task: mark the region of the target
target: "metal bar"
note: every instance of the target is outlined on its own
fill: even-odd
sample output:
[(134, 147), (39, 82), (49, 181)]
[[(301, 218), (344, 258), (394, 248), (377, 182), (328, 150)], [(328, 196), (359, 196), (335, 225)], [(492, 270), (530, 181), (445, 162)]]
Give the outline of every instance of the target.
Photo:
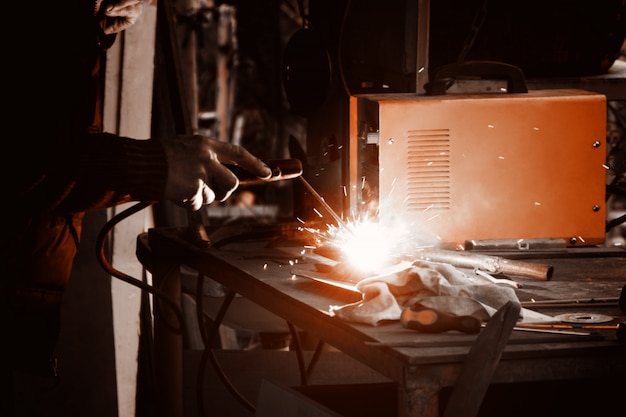
[(344, 227), (347, 231), (347, 227), (343, 220), (332, 208), (324, 199), (310, 184), (303, 176), (299, 176), (298, 178), (301, 182), (314, 197), (324, 208), (333, 218), (338, 224), (339, 227)]
[(540, 264), (507, 259), (497, 256), (482, 255), (468, 252), (432, 248), (420, 250), (418, 253), (421, 259), (430, 261), (448, 263), (458, 267), (463, 267), (475, 269), (481, 269), (493, 273), (511, 274), (539, 280), (546, 281), (551, 278), (553, 271), (553, 267), (549, 265)]

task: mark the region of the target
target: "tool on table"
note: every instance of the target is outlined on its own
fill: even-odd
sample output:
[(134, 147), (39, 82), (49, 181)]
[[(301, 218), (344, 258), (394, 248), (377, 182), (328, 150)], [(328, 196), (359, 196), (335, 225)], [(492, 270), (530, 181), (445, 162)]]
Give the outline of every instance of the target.
[(608, 315), (595, 313), (585, 312), (576, 312), (574, 313), (566, 313), (557, 315), (553, 318), (563, 323), (582, 325), (589, 325), (594, 324), (607, 323), (612, 321), (615, 319), (613, 317)]
[(535, 238), (533, 239), (497, 239), (475, 240), (466, 240), (464, 244), (465, 250), (482, 251), (504, 251), (511, 250), (515, 251), (548, 250), (567, 250), (566, 240), (559, 238)]
[(509, 274), (546, 281), (551, 279), (553, 272), (553, 267), (549, 265), (507, 259), (502, 257), (478, 254), (459, 251), (433, 248), (419, 250), (418, 254), (421, 259), (436, 262), (448, 263), (457, 267), (461, 267), (484, 270), (492, 273), (505, 274)]
[(542, 327), (522, 326), (516, 325), (513, 330), (520, 331), (530, 332), (537, 333), (544, 333), (564, 335), (581, 336), (591, 336), (593, 332), (586, 331), (582, 331), (562, 329), (555, 329)]
[[(558, 324), (524, 323), (517, 324), (514, 328), (514, 330), (559, 334), (576, 335), (588, 336), (592, 334), (594, 330), (606, 330), (615, 329), (617, 340), (626, 340), (626, 322), (620, 322), (614, 325), (596, 325), (592, 324), (588, 325), (576, 325)], [(587, 331), (580, 331), (576, 329), (581, 329)]]
[(565, 299), (537, 300), (522, 302), (521, 305), (525, 308), (554, 308), (577, 307), (600, 307), (598, 306), (606, 307), (619, 306), (620, 310), (626, 312), (626, 284), (622, 288), (622, 289), (619, 297), (580, 298), (572, 299)]
[(481, 328), (482, 320), (480, 317), (472, 315), (457, 315), (432, 308), (422, 306), (418, 303), (410, 308), (405, 308), (402, 313), (400, 320), (402, 325), (406, 328), (429, 333), (438, 333), (455, 330), (465, 333), (472, 334), (479, 333)]
[[(555, 330), (543, 329), (529, 329), (536, 334), (536, 336), (520, 338), (510, 338), (507, 343), (511, 345), (522, 345), (548, 343), (565, 343), (581, 341), (589, 342), (587, 341), (605, 340), (604, 336), (596, 332), (586, 333), (578, 332), (573, 334)], [(453, 347), (471, 346), (475, 340), (470, 338), (456, 339), (448, 339), (444, 340), (440, 339), (434, 340), (423, 338), (416, 340), (408, 340), (384, 342), (373, 341), (369, 342), (365, 342), (366, 345), (375, 347), (390, 348), (410, 348)], [(516, 325), (513, 330), (520, 330)]]
[[(225, 164), (238, 178), (240, 185), (244, 184), (263, 183), (292, 179), (302, 175), (303, 169), (301, 161), (297, 159), (279, 159), (264, 161), (272, 171), (270, 178), (265, 179), (259, 178), (237, 165)], [(210, 246), (210, 240), (205, 229), (201, 211), (188, 211), (188, 218), (187, 239), (197, 246), (206, 247)]]
[(557, 299), (528, 301), (521, 302), (522, 307), (527, 308), (557, 308), (580, 307), (610, 307), (618, 305), (618, 297), (604, 297), (602, 298), (589, 298), (567, 299), (555, 300)]

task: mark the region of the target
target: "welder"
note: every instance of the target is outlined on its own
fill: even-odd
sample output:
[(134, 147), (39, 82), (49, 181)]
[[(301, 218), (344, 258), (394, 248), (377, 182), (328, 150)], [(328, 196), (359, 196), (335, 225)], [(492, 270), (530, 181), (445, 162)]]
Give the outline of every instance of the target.
[[(168, 140), (119, 137), (102, 131), (102, 64), (105, 51), (115, 42), (117, 35), (135, 22), (143, 9), (142, 0), (67, 0), (56, 2), (37, 0), (33, 2), (8, 2), (3, 13), (7, 18), (24, 20), (23, 29), (4, 36), (4, 81), (12, 85), (3, 92), (4, 140), (2, 185), (5, 217), (3, 226), (0, 269), (1, 371), (3, 395), (10, 394), (11, 379), (16, 371), (42, 376), (54, 376), (55, 370), (52, 358), (59, 332), (59, 315), (63, 292), (67, 284), (81, 235), (81, 222), (86, 211), (103, 209), (127, 202), (169, 200), (180, 206), (197, 211), (204, 205), (228, 198), (240, 182), (221, 162), (239, 165), (260, 178), (268, 178), (272, 172), (262, 161), (240, 147), (196, 135), (172, 137)], [(11, 399), (1, 398), (2, 407), (10, 407)], [(11, 415), (10, 409), (0, 411), (0, 415)]]

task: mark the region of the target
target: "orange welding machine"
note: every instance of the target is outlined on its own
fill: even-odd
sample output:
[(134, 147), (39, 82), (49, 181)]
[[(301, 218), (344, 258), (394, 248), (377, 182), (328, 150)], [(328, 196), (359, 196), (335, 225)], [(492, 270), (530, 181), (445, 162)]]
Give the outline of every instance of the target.
[(353, 204), (358, 208), (370, 198), (377, 200), (379, 221), (405, 225), (415, 233), (457, 246), (471, 240), (561, 239), (564, 246), (600, 245), (605, 239), (606, 210), (605, 205), (606, 170), (606, 101), (604, 95), (581, 90), (556, 90), (540, 90), (517, 93), (446, 94), (442, 95), (388, 94), (352, 96), (350, 107), (350, 135), (353, 148), (358, 150), (358, 163), (351, 167), (351, 184), (360, 191), (364, 182), (370, 187), (367, 194), (358, 194)]

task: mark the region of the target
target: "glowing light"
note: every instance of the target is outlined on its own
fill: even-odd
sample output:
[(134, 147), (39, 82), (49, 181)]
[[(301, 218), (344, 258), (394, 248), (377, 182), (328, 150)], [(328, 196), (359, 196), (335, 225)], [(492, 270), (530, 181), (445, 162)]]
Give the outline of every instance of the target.
[(376, 271), (385, 265), (388, 265), (393, 257), (392, 248), (393, 238), (390, 234), (389, 230), (383, 227), (378, 223), (367, 221), (363, 222), (355, 223), (349, 225), (349, 233), (344, 233), (338, 244), (347, 263), (352, 267), (360, 271), (365, 272)]
[(412, 253), (413, 244), (409, 238), (408, 227), (395, 227), (365, 218), (346, 222), (341, 228), (329, 224), (327, 232), (318, 234), (318, 244), (335, 248), (339, 257), (338, 261), (346, 268), (361, 277), (365, 277), (375, 275), (400, 262), (408, 253)]
[(488, 124), (488, 128), (494, 128), (494, 125), (490, 124)]
[(268, 269), (268, 265), (266, 262), (263, 266), (263, 270), (267, 270)]

